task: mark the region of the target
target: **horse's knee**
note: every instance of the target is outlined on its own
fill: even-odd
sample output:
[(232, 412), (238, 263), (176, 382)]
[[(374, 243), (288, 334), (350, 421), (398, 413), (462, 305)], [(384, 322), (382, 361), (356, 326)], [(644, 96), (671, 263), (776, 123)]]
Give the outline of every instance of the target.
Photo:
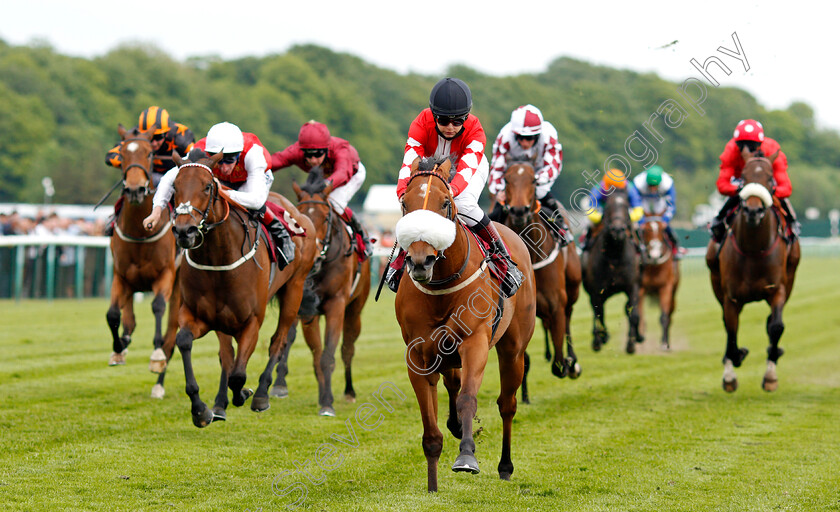
[(121, 313), (117, 305), (112, 305), (109, 309), (106, 314), (106, 318), (107, 322), (110, 327), (115, 328), (119, 327), (121, 315)]
[(426, 457), (439, 458), (442, 451), (442, 446), (443, 438), (442, 434), (437, 434), (433, 435), (423, 435), (422, 445), (424, 453)]
[(232, 391), (237, 392), (243, 388), (246, 381), (246, 375), (244, 371), (235, 370), (228, 379), (228, 386)]
[(178, 332), (176, 336), (176, 344), (180, 350), (191, 350), (192, 344), (194, 338), (192, 332), (187, 329), (182, 328)]
[(158, 294), (154, 299), (152, 303), (152, 311), (156, 316), (164, 314), (166, 307), (166, 303), (164, 298), (162, 294)]
[(774, 322), (772, 314), (768, 319), (767, 324), (767, 331), (771, 341), (776, 341), (780, 338), (783, 333), (785, 327), (783, 322), (780, 318)]
[(468, 418), (474, 417), (477, 410), (477, 398), (473, 396), (462, 394), (456, 399), (456, 408), (459, 418), (464, 416), (466, 414)]

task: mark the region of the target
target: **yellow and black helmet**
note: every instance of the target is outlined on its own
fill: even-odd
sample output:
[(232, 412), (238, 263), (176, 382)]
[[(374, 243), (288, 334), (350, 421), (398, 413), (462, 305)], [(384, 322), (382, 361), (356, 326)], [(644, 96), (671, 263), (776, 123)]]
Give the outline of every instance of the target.
[(156, 106), (151, 106), (143, 111), (139, 117), (138, 126), (139, 130), (144, 132), (150, 129), (154, 129), (153, 134), (155, 135), (168, 132), (170, 129), (170, 119), (167, 110)]

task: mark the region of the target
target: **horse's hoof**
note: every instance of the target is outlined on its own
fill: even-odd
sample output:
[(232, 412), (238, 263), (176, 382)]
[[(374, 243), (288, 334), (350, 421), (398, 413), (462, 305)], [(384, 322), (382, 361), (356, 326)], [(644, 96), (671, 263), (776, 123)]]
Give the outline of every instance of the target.
[(572, 369), (569, 373), (570, 380), (571, 379), (575, 379), (579, 378), (582, 373), (582, 369), (580, 364), (578, 362), (574, 362), (573, 365), (570, 361), (570, 366)]
[(600, 340), (594, 339), (592, 343), (592, 347), (593, 351), (598, 352), (601, 350), (603, 344)]
[(255, 396), (252, 400), (251, 407), (252, 411), (257, 412), (262, 412), (270, 408), (269, 396)]
[(345, 393), (344, 398), (347, 403), (354, 403), (356, 402), (356, 398), (355, 395), (350, 394), (346, 394)]
[(770, 379), (764, 376), (762, 383), (762, 387), (763, 391), (772, 392), (778, 389), (778, 379)]
[(551, 371), (553, 375), (559, 378), (565, 378), (567, 375), (567, 368), (563, 363), (559, 361), (554, 361), (551, 366)]
[(525, 404), (530, 405), (530, 400), (529, 396), (525, 395), (527, 396), (523, 396), (522, 401)]
[(479, 469), (478, 464), (476, 459), (473, 455), (467, 454), (460, 454), (453, 465), (451, 469), (455, 472), (469, 472), (473, 474), (479, 474)]
[(335, 417), (336, 415), (334, 408), (330, 406), (325, 406), (320, 409), (319, 414), (321, 416), (331, 417)]
[(130, 336), (128, 335), (123, 335), (120, 339), (121, 342), (124, 349), (128, 347), (132, 341)]
[(636, 351), (635, 342), (632, 340), (628, 340), (626, 347), (626, 353), (631, 355), (635, 353)]
[(671, 349), (669, 343), (665, 342), (666, 343), (662, 343), (660, 347), (662, 351), (669, 352)]
[(226, 421), (226, 409), (219, 407), (214, 407), (212, 410), (212, 422), (221, 421)]
[(512, 474), (507, 472), (501, 472), (500, 471), (499, 476), (501, 480), (510, 481), (511, 479)]
[(125, 365), (126, 361), (125, 357), (127, 352), (127, 348), (120, 353), (112, 352), (111, 356), (110, 356), (108, 364), (110, 366)]
[(151, 392), (151, 396), (152, 398), (161, 399), (163, 398), (165, 394), (165, 390), (163, 386), (160, 384), (155, 384)]
[(199, 428), (203, 428), (210, 424), (214, 419), (214, 413), (209, 409), (205, 406), (204, 410), (201, 413), (192, 415), (192, 419), (195, 426)]
[(249, 388), (241, 390), (238, 397), (235, 396), (232, 401), (233, 405), (237, 407), (241, 407), (247, 400), (249, 398), (254, 394), (253, 390)]
[(167, 366), (166, 357), (164, 351), (160, 348), (156, 348), (153, 352), (150, 358), (149, 367), (150, 372), (160, 374), (164, 372)]
[(289, 395), (288, 388), (285, 386), (280, 386), (276, 385), (271, 388), (270, 395), (271, 397), (280, 398), (287, 398)]
[(725, 392), (731, 393), (736, 391), (738, 387), (738, 383), (737, 378), (733, 380), (728, 382), (725, 379), (723, 382), (723, 388)]

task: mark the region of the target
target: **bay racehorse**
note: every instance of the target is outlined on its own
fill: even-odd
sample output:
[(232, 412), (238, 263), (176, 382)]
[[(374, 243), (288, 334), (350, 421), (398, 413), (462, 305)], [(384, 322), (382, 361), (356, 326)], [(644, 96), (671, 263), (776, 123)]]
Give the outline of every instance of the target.
[[(310, 218), (315, 226), (319, 251), (309, 277), (319, 304), (314, 311), (300, 311), (304, 337), (313, 357), (313, 364), (319, 390), (320, 415), (335, 416), (331, 380), (335, 367), (335, 351), (341, 338), (341, 351), (345, 372), (345, 399), (350, 402), (355, 401), (351, 367), (356, 341), (361, 331), (361, 313), (370, 292), (370, 259), (360, 262), (345, 223), (335, 211), (328, 198), (333, 186), (326, 184), (321, 168), (313, 168), (308, 175), (307, 181), (302, 187), (293, 181), (293, 187), (298, 199), (298, 209)], [(288, 394), (285, 382), (289, 347), (287, 346), (277, 370), (277, 380), (272, 391), (272, 396), (284, 396)], [(322, 346), (319, 323), (322, 314), (325, 318), (324, 342)]]
[(723, 389), (734, 393), (738, 385), (734, 367), (739, 368), (749, 349), (738, 347), (737, 338), (740, 312), (746, 303), (765, 300), (772, 309), (765, 326), (769, 339), (766, 370), (762, 383), (764, 391), (774, 391), (778, 386), (776, 364), (783, 351), (778, 345), (785, 326), (782, 317), (783, 309), (791, 294), (800, 257), (799, 239), (787, 240), (777, 199), (773, 195), (775, 184), (772, 167), (776, 154), (770, 158), (758, 157), (747, 161), (742, 172), (743, 186), (739, 193), (741, 201), (732, 225), (721, 245), (711, 240), (707, 248), (706, 261), (709, 268), (713, 291), (723, 310), (723, 319), (727, 335), (727, 343), (724, 358)]
[(405, 342), (408, 374), (419, 405), (423, 426), (422, 446), (427, 460), (427, 482), (429, 492), (437, 491), (437, 467), (443, 445), (443, 435), (438, 427), (437, 383), (442, 373), (449, 397), (449, 416), (447, 427), (460, 442), (460, 452), (452, 468), (456, 472), (479, 473), (472, 427), (477, 410), (477, 393), (483, 378), (489, 350), (495, 346), (498, 355), (501, 387), (497, 402), (503, 423), (502, 455), (498, 468), (500, 478), (509, 480), (514, 469), (511, 459), (511, 438), (513, 419), (517, 406), (516, 394), (524, 374), (524, 355), (535, 324), (535, 299), (534, 276), (527, 247), (518, 236), (505, 226), (497, 225), (514, 261), (525, 276), (522, 286), (512, 298), (503, 299), (496, 281), (485, 270), (487, 263), (475, 237), (457, 218), (457, 210), (448, 187), (451, 167), (450, 160), (418, 159), (411, 165), (411, 177), (401, 201), (404, 215), (395, 228), (400, 246), (406, 251), (407, 274), (400, 282), (395, 301), (396, 316)]
[[(179, 168), (174, 184), (173, 202), (175, 206), (173, 228), (177, 242), (185, 251), (180, 276), (182, 302), (179, 313), (179, 330), (175, 339), (183, 359), (187, 394), (191, 401), (192, 421), (198, 427), (205, 427), (212, 421), (225, 419), (230, 387), (234, 406), (242, 406), (253, 392), (245, 388), (247, 363), (255, 348), (269, 299), (276, 298), (279, 302), (278, 322), (269, 347), (269, 360), (259, 379), (259, 385), (250, 407), (258, 413), (269, 408), (269, 389), (272, 371), (284, 347), (289, 329), (296, 318), (303, 294), (304, 282), (315, 259), (315, 238), (313, 224), (282, 196), (272, 193), (268, 199), (281, 205), (306, 231), (305, 237), (292, 237), (296, 247), (294, 260), (281, 271), (271, 259), (271, 246), (261, 234), (260, 222), (226, 197), (222, 184), (214, 177), (212, 169), (224, 155), (220, 152), (211, 158), (191, 154), (191, 162), (172, 155)], [(219, 389), (212, 411), (201, 401), (192, 366), (191, 352), (193, 341), (214, 330), (219, 338), (221, 373)], [(236, 340), (238, 348), (235, 354), (232, 339)]]
[(660, 306), (661, 346), (663, 350), (670, 350), (670, 330), (671, 320), (676, 304), (676, 293), (680, 279), (679, 262), (675, 257), (665, 230), (667, 225), (663, 218), (658, 216), (646, 216), (641, 227), (642, 251), (642, 270), (641, 285), (638, 304), (640, 323), (644, 327), (644, 300), (647, 295), (656, 298)]
[[(154, 153), (150, 144), (151, 132), (129, 131), (119, 124), (122, 182), (121, 207), (115, 219), (114, 232), (109, 243), (113, 258), (113, 275), (110, 304), (106, 317), (113, 339), (109, 365), (122, 365), (136, 325), (133, 303), (134, 292), (152, 291), (154, 298), (151, 305), (155, 319), (154, 350), (150, 360), (150, 370), (160, 375), (152, 393), (153, 397), (162, 398), (164, 394), (163, 384), (166, 365), (174, 350), (177, 327), (177, 313), (180, 294), (175, 285), (177, 275), (175, 239), (168, 224), (151, 234), (143, 228), (142, 221), (151, 212), (154, 189), (151, 172)], [(162, 325), (167, 303), (170, 307), (165, 335), (162, 334)], [(118, 332), (121, 321), (124, 329), (121, 337)]]
[[(574, 305), (578, 298), (582, 276), (580, 262), (571, 234), (563, 232), (556, 223), (547, 219), (536, 196), (536, 179), (534, 165), (529, 161), (518, 161), (510, 160), (503, 176), (505, 181), (505, 205), (508, 213), (504, 223), (520, 236), (528, 248), (536, 280), (536, 315), (541, 319), (554, 347), (554, 358), (550, 369), (555, 376), (577, 378), (582, 371), (574, 351), (570, 331), (571, 317)], [(551, 357), (546, 334), (546, 356)], [(566, 346), (566, 357), (563, 350), (564, 337)], [(526, 385), (523, 381), (523, 395), (526, 393)], [(526, 354), (526, 375), (529, 360)], [(523, 401), (528, 402), (527, 397), (523, 396)]]
[(594, 316), (592, 350), (599, 351), (608, 340), (609, 336), (604, 319), (606, 299), (618, 293), (624, 293), (627, 298), (625, 310), (629, 325), (626, 351), (629, 355), (635, 352), (635, 344), (643, 341), (639, 331), (639, 313), (637, 307), (640, 284), (640, 260), (634, 237), (634, 230), (630, 219), (628, 194), (625, 189), (614, 188), (605, 201), (603, 218), (601, 222), (593, 228), (591, 248), (582, 254), (583, 284), (589, 296)]

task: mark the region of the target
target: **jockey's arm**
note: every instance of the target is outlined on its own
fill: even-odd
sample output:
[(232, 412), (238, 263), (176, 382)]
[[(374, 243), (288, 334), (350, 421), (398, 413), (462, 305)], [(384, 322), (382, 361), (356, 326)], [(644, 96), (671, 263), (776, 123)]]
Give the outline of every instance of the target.
[(273, 181), (273, 174), (268, 168), (268, 163), (264, 156), (262, 147), (255, 145), (247, 152), (244, 160), (244, 164), (247, 171), (247, 178), (245, 183), (236, 190), (231, 190), (227, 191), (229, 198), (247, 209), (258, 210), (264, 206), (269, 194), (270, 188)]
[(162, 176), (153, 198), (153, 208), (151, 214), (143, 220), (143, 226), (150, 231), (156, 228), (159, 222), (163, 212), (165, 210), (174, 193), (173, 183), (178, 173), (179, 167), (173, 167)]
[(665, 223), (670, 224), (671, 220), (675, 214), (676, 202), (676, 187), (672, 185), (665, 195), (666, 208), (662, 215)]

